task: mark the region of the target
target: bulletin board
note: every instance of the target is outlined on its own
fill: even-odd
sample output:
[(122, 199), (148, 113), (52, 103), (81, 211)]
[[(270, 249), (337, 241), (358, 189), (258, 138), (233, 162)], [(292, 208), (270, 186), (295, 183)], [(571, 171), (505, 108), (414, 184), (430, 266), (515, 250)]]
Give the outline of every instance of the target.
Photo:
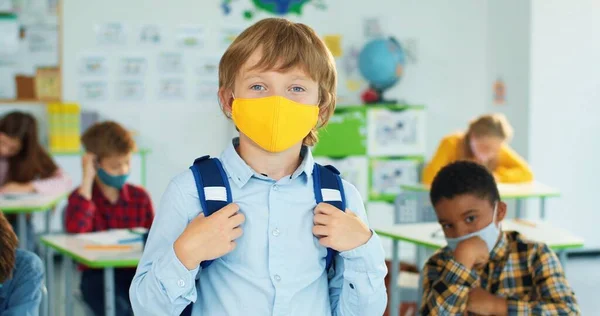
[(0, 104), (13, 103), (43, 103), (61, 100), (61, 76), (60, 67), (61, 63), (60, 54), (61, 41), (60, 34), (60, 12), (57, 0), (31, 0), (27, 1), (9, 0), (0, 0)]

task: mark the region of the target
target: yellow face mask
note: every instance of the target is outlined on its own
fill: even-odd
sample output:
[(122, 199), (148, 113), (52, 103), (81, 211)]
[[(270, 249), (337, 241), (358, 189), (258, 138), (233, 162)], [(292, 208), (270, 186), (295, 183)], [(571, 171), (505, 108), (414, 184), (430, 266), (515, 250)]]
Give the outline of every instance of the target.
[(280, 96), (272, 96), (268, 97), (251, 99), (234, 99), (232, 107), (232, 118), (235, 124), (240, 131), (265, 150), (271, 152), (280, 152), (288, 149), (299, 142), (307, 136), (312, 128), (316, 126), (318, 119), (319, 110), (318, 106), (301, 104)]

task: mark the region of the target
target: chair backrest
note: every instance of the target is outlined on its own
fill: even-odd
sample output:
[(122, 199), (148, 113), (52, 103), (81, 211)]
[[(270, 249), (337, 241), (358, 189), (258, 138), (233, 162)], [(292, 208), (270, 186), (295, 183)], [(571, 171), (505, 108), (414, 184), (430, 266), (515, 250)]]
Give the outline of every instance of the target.
[(49, 309), (48, 292), (46, 287), (44, 283), (43, 282), (40, 288), (41, 295), (42, 297), (40, 307), (40, 314), (41, 316), (45, 316), (49, 315)]

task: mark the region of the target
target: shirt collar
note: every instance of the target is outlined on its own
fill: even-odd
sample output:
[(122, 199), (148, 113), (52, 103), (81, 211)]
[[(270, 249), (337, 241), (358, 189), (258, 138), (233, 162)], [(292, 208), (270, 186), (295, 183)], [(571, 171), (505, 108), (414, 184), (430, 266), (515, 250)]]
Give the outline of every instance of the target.
[(502, 260), (507, 252), (508, 243), (506, 235), (504, 232), (501, 232), (501, 236), (498, 242), (492, 250), (490, 254), (490, 261), (498, 261)]
[[(131, 202), (131, 196), (129, 186), (130, 185), (126, 183), (120, 190), (119, 193), (119, 200), (123, 200), (127, 202)], [(96, 194), (100, 194), (104, 199), (108, 200), (96, 182), (94, 182), (93, 187), (93, 193)]]
[[(242, 187), (254, 176), (258, 178), (266, 178), (262, 175), (253, 170), (239, 155), (236, 149), (239, 145), (239, 138), (236, 136), (223, 152), (220, 157), (222, 163), (230, 178), (238, 187)], [(302, 146), (300, 153), (302, 160), (300, 165), (290, 177), (292, 180), (303, 174), (311, 177), (314, 164), (314, 159), (310, 150), (307, 146)]]

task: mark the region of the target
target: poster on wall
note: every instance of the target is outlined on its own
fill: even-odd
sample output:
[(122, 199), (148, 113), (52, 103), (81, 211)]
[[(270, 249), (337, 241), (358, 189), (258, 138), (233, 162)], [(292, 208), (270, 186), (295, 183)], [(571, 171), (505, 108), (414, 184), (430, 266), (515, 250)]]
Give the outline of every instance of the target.
[(212, 101), (216, 103), (218, 99), (218, 88), (219, 90), (218, 84), (216, 80), (208, 80), (200, 79), (198, 82), (197, 89), (198, 89), (196, 94), (197, 100), (206, 101)]
[(227, 26), (229, 27), (225, 27), (221, 28), (219, 38), (219, 44), (220, 48), (225, 49), (229, 47), (231, 43), (235, 40), (238, 35), (241, 34), (246, 27), (244, 26)]
[(145, 75), (147, 66), (147, 61), (145, 57), (141, 56), (122, 56), (120, 59), (119, 71), (121, 76), (136, 77), (141, 77)]
[(106, 56), (98, 54), (84, 54), (79, 57), (79, 73), (84, 76), (95, 76), (106, 75), (108, 72), (108, 59)]
[(161, 29), (158, 25), (150, 24), (141, 25), (137, 33), (137, 40), (138, 44), (142, 45), (151, 46), (156, 46), (160, 44), (163, 40), (163, 33)]
[(122, 80), (117, 83), (116, 88), (117, 94), (117, 98), (122, 101), (140, 101), (144, 99), (144, 86), (142, 80)]
[(158, 97), (163, 100), (181, 100), (185, 98), (185, 80), (182, 78), (163, 78), (159, 80)]
[(298, 16), (302, 15), (307, 6), (311, 6), (316, 9), (322, 11), (327, 9), (327, 5), (325, 0), (254, 0), (250, 2), (255, 6), (253, 7), (249, 7), (247, 2), (228, 0), (221, 0), (221, 7), (223, 15), (230, 15), (232, 11), (233, 6), (240, 6), (245, 5), (244, 7), (240, 7), (244, 19), (251, 20), (255, 18), (255, 15), (261, 12), (271, 15), (283, 16), (291, 14), (298, 15)]
[(184, 72), (183, 61), (183, 54), (179, 52), (162, 52), (158, 57), (157, 61), (158, 65), (157, 65), (159, 73), (164, 74), (180, 74)]
[(121, 46), (126, 44), (127, 39), (126, 28), (124, 24), (120, 22), (112, 22), (110, 23), (98, 24), (95, 26), (96, 38), (97, 45), (102, 46)]
[(203, 78), (217, 80), (218, 78), (218, 70), (219, 66), (220, 58), (219, 56), (199, 56), (193, 59), (197, 62), (196, 73)]
[(108, 98), (107, 83), (104, 81), (84, 81), (80, 83), (80, 98), (83, 100), (92, 102), (95, 101), (106, 101)]
[(204, 45), (204, 29), (202, 26), (192, 25), (186, 25), (184, 26), (179, 26), (176, 32), (175, 38), (178, 47), (183, 48), (202, 48)]

